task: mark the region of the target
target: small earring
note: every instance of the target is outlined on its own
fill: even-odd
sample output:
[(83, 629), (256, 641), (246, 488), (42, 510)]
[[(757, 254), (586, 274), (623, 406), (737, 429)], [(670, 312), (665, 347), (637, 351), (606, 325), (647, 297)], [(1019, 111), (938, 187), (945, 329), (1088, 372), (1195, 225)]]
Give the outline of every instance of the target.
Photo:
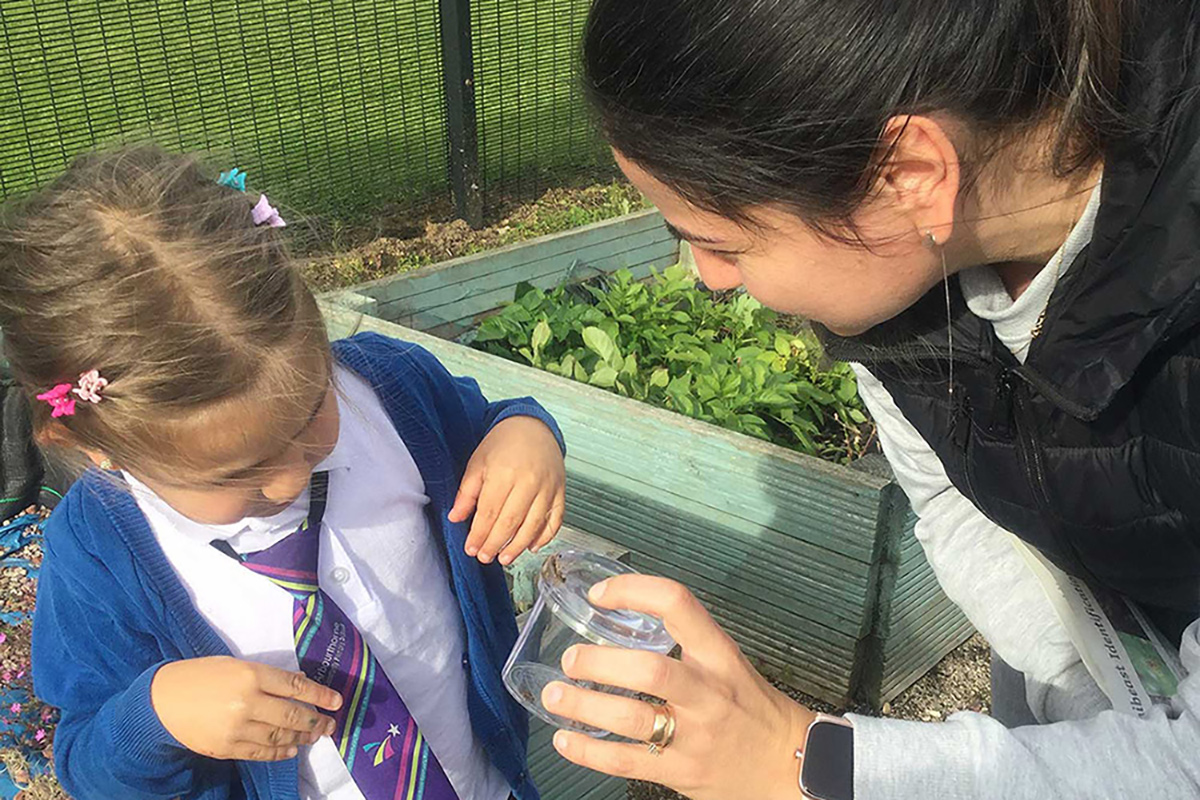
[(110, 459), (106, 458), (100, 462), (99, 466), (101, 470), (108, 471), (114, 471), (114, 464)]
[(926, 241), (928, 248), (936, 250), (940, 245), (935, 234), (931, 231), (926, 230), (925, 235)]

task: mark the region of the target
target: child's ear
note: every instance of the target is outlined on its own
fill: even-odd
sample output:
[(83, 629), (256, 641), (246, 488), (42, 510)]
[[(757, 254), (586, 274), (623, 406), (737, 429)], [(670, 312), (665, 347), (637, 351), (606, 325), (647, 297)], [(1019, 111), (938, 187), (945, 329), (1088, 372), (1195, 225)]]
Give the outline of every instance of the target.
[(96, 466), (104, 469), (111, 468), (111, 462), (106, 454), (79, 446), (75, 438), (68, 429), (61, 425), (52, 422), (43, 427), (35, 433), (34, 438), (39, 447), (46, 449), (54, 449), (72, 451), (82, 454)]
[(34, 434), (34, 439), (37, 445), (44, 448), (78, 449), (74, 439), (66, 428), (56, 422), (52, 422), (39, 428)]

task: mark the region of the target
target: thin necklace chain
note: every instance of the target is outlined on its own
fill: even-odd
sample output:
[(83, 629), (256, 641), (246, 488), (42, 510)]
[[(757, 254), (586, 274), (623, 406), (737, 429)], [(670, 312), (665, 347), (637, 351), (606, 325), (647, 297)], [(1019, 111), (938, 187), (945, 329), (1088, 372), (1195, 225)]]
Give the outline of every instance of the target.
[[(1035, 325), (1031, 331), (1031, 339), (1037, 339), (1043, 332), (1045, 322), (1049, 306), (1048, 301), (1046, 305), (1041, 311)], [(1065, 258), (1066, 250), (1066, 244), (1060, 249), (1051, 267), (1055, 273), (1055, 285), (1061, 276), (1061, 269)]]
[(946, 306), (948, 339), (949, 357), (948, 397), (953, 400), (955, 387), (954, 378), (954, 334), (952, 314), (951, 292), (949, 282), (948, 267), (944, 248), (940, 248), (939, 252), (941, 257)]

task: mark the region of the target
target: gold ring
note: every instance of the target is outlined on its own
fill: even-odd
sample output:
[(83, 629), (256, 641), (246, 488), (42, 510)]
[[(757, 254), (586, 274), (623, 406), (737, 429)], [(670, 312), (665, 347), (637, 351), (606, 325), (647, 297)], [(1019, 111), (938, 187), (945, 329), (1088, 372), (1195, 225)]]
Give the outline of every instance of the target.
[(673, 743), (676, 733), (676, 716), (670, 704), (665, 703), (656, 706), (653, 730), (647, 741), (651, 748), (651, 752), (657, 755)]

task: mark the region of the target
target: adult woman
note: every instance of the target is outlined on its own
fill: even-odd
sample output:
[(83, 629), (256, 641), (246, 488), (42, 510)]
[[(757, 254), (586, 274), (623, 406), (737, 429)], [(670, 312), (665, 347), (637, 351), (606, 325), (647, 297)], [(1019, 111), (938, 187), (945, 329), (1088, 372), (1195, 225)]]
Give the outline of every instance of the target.
[(860, 362), (860, 388), (879, 424), (884, 449), (921, 520), (917, 532), (943, 585), (1007, 662), (1024, 674), (1028, 717), (1061, 724), (1008, 728), (987, 716), (966, 714), (938, 726), (850, 716), (852, 733), (806, 742), (813, 714), (770, 689), (685, 589), (650, 577), (611, 581), (596, 602), (662, 614), (685, 648), (684, 661), (583, 647), (566, 656), (568, 674), (663, 696), (673, 712), (554, 684), (545, 693), (549, 708), (638, 740), (672, 741), (664, 751), (561, 734), (555, 741), (566, 758), (604, 771), (654, 780), (702, 800), (797, 798), (798, 748), (813, 795), (835, 798), (1200, 797), (1200, 678), (1184, 679), (1172, 704), (1140, 717), (1112, 711), (1008, 534), (1015, 534), (1065, 571), (1122, 593), (1141, 604), (1176, 643), (1193, 674), (1199, 664), (1200, 547), (1200, 496), (1191, 485), (1200, 468), (1200, 430), (1188, 408), (1200, 353), (1200, 165), (1196, 3), (1182, 0), (764, 0), (737, 4), (721, 0), (595, 0), (585, 42), (586, 86), (622, 168), (695, 248), (700, 274), (713, 289), (742, 286), (767, 304), (823, 323), (834, 354)]

